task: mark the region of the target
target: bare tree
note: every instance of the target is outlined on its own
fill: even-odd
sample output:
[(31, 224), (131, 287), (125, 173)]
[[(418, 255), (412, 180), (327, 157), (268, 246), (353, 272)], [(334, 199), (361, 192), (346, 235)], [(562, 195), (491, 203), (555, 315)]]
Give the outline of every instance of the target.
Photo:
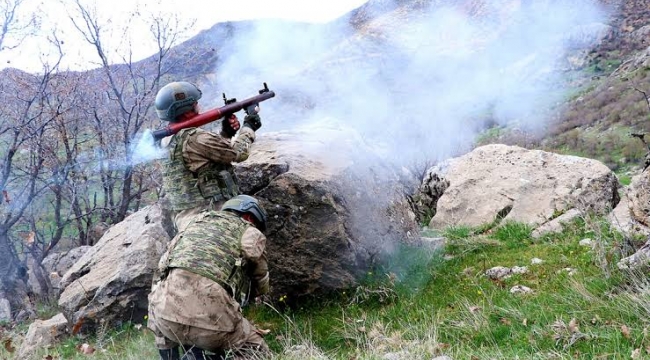
[[(88, 116), (92, 119), (98, 148), (97, 154), (98, 168), (103, 190), (101, 208), (108, 210), (103, 212), (100, 220), (115, 223), (123, 220), (130, 210), (136, 210), (141, 203), (143, 194), (151, 188), (147, 182), (151, 177), (146, 170), (133, 164), (133, 149), (139, 135), (145, 126), (150, 126), (154, 117), (152, 109), (154, 97), (166, 75), (172, 67), (178, 65), (171, 61), (170, 52), (179, 37), (174, 27), (179, 24), (160, 15), (152, 18), (150, 22), (151, 40), (157, 45), (157, 50), (151, 61), (134, 62), (132, 54), (133, 45), (129, 44), (125, 54), (119, 57), (123, 64), (116, 65), (112, 64), (104, 40), (109, 37), (109, 31), (94, 10), (82, 4), (80, 0), (74, 0), (76, 16), (69, 16), (72, 22), (88, 44), (92, 46), (97, 55), (99, 67), (90, 78), (93, 91), (85, 102)], [(128, 33), (128, 20), (124, 30), (123, 36)], [(131, 17), (141, 16), (136, 11)]]
[(24, 220), (23, 216), (28, 210), (31, 204), (48, 188), (49, 183), (41, 182), (45, 159), (45, 145), (52, 129), (51, 124), (60, 115), (58, 110), (51, 111), (46, 105), (50, 90), (50, 85), (55, 76), (56, 65), (49, 68), (45, 66), (43, 74), (35, 76), (16, 70), (5, 70), (0, 82), (0, 101), (3, 105), (0, 109), (0, 142), (3, 150), (0, 159), (0, 188), (3, 194), (0, 210), (0, 297), (8, 299), (13, 309), (17, 310), (27, 306), (25, 285), (26, 271), (17, 250), (23, 247), (17, 245), (12, 233), (13, 228)]
[(0, 24), (2, 24), (0, 28), (0, 51), (13, 49), (18, 47), (27, 38), (35, 34), (40, 22), (35, 13), (24, 15), (20, 13), (24, 8), (25, 0), (0, 0)]

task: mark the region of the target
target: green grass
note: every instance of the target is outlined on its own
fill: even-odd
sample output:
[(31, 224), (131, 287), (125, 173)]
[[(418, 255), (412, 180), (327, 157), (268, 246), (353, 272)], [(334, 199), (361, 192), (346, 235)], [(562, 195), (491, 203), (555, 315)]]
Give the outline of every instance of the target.
[[(387, 353), (401, 353), (404, 359), (423, 359), (445, 354), (455, 359), (550, 359), (628, 359), (637, 348), (643, 358), (650, 356), (646, 349), (650, 342), (646, 334), (650, 321), (650, 286), (643, 276), (619, 272), (614, 264), (621, 257), (619, 247), (624, 238), (599, 219), (581, 219), (565, 227), (563, 232), (533, 240), (530, 236), (531, 228), (523, 224), (506, 222), (484, 233), (465, 227), (448, 228), (443, 231), (449, 243), (441, 250), (403, 246), (381, 265), (369, 272), (358, 288), (303, 301), (297, 308), (283, 308), (282, 302), (251, 306), (245, 314), (262, 328), (272, 330), (266, 338), (277, 359), (383, 359)], [(47, 351), (39, 352), (37, 360), (48, 354), (64, 359), (87, 359), (75, 347), (85, 341), (99, 350), (92, 357), (103, 359), (156, 359), (156, 353), (151, 333), (130, 325), (122, 329), (84, 340), (72, 338)], [(527, 266), (529, 272), (500, 281), (490, 280), (482, 274), (493, 266)], [(512, 295), (509, 290), (516, 284), (533, 288), (534, 294)], [(594, 247), (579, 246), (579, 240), (592, 238)], [(532, 258), (540, 258), (544, 263), (531, 265)], [(567, 268), (576, 269), (575, 274), (569, 275)]]
[(623, 174), (619, 175), (618, 176), (619, 181), (622, 185), (627, 186), (631, 184), (631, 176)]

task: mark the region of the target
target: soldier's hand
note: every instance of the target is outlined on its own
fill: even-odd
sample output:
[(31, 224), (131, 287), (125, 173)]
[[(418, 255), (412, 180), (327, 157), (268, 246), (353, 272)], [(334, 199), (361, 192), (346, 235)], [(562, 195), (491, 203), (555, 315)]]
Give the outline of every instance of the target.
[(252, 115), (257, 114), (261, 111), (260, 110), (259, 104), (254, 104), (249, 106), (246, 108), (245, 109), (245, 113), (248, 115)]
[(222, 133), (224, 137), (230, 138), (234, 136), (239, 128), (240, 128), (240, 124), (238, 119), (235, 114), (231, 114), (229, 117), (222, 120)]
[(246, 115), (244, 119), (244, 127), (248, 127), (252, 129), (253, 131), (257, 131), (262, 125), (260, 116), (257, 114), (252, 114), (250, 115)]

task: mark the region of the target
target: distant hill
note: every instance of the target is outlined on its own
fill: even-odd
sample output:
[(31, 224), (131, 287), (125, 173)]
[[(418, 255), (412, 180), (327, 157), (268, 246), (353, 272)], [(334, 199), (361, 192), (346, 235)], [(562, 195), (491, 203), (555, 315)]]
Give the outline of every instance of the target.
[[(477, 111), (462, 109), (466, 99), (444, 98), (450, 93), (435, 86), (453, 86), (454, 71), (460, 71), (458, 82), (472, 81), (471, 62), (455, 64), (454, 52), (469, 49), (437, 48), (436, 40), (427, 40), (426, 32), (422, 37), (424, 44), (409, 44), (405, 33), (421, 31), (423, 27), (412, 29), (407, 26), (420, 23), (430, 9), (452, 8), (479, 23), (507, 21), (513, 8), (536, 5), (534, 0), (503, 0), (499, 1), (471, 0), (371, 0), (344, 16), (325, 24), (311, 24), (277, 20), (262, 20), (218, 23), (171, 49), (167, 63), (171, 65), (167, 79), (183, 79), (200, 83), (210, 103), (216, 103), (221, 92), (211, 91), (227, 79), (228, 85), (242, 81), (242, 89), (228, 90), (239, 96), (252, 92), (261, 81), (267, 81), (281, 96), (269, 103), (273, 114), (284, 114), (273, 119), (273, 127), (300, 122), (317, 114), (321, 117), (354, 118), (363, 133), (404, 131), (404, 127), (389, 118), (397, 116), (408, 124), (410, 117), (427, 117), (460, 109), (460, 118), (471, 118), (468, 127), (482, 129), (496, 124), (504, 131), (492, 132), (482, 138), (483, 142), (497, 141), (572, 153), (601, 158), (614, 168), (643, 156), (643, 147), (628, 138), (626, 133), (633, 130), (649, 131), (648, 118), (649, 109), (640, 90), (650, 91), (648, 54), (644, 53), (650, 44), (650, 0), (599, 0), (609, 11), (608, 27), (600, 23), (606, 33), (596, 47), (576, 50), (570, 55), (565, 76), (574, 94), (566, 102), (556, 105), (555, 121), (547, 128), (545, 138), (523, 136), (518, 132), (508, 132), (504, 121), (496, 120), (484, 104), (476, 104)], [(437, 142), (415, 128), (400, 135), (400, 140), (413, 139), (426, 143)], [(156, 54), (135, 64), (144, 68), (155, 63)], [(547, 77), (543, 63), (530, 76), (540, 78)], [(87, 72), (87, 81), (100, 81), (100, 73), (94, 70)], [(482, 39), (476, 39), (476, 49), (483, 45)], [(427, 90), (435, 91), (435, 97), (428, 97)], [(449, 30), (452, 37), (455, 24), (449, 24)], [(442, 154), (449, 149), (432, 148)], [(251, 36), (256, 38), (255, 43), (246, 43)], [(478, 99), (485, 95), (480, 93), (469, 98)], [(607, 150), (622, 144), (616, 152)], [(488, 40), (493, 34), (483, 33)], [(600, 131), (609, 131), (604, 138)], [(422, 55), (426, 51), (436, 56)]]

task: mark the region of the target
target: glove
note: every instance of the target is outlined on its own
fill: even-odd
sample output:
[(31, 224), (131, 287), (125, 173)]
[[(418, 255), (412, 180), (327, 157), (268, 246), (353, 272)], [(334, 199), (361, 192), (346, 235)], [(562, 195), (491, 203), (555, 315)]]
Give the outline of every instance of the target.
[(233, 114), (231, 114), (228, 118), (224, 118), (221, 123), (222, 123), (222, 134), (224, 137), (231, 138), (234, 136), (239, 128), (239, 123), (237, 117)]
[(250, 115), (246, 115), (244, 119), (244, 127), (248, 127), (252, 129), (253, 131), (257, 131), (262, 125), (260, 116), (257, 114), (252, 114)]

